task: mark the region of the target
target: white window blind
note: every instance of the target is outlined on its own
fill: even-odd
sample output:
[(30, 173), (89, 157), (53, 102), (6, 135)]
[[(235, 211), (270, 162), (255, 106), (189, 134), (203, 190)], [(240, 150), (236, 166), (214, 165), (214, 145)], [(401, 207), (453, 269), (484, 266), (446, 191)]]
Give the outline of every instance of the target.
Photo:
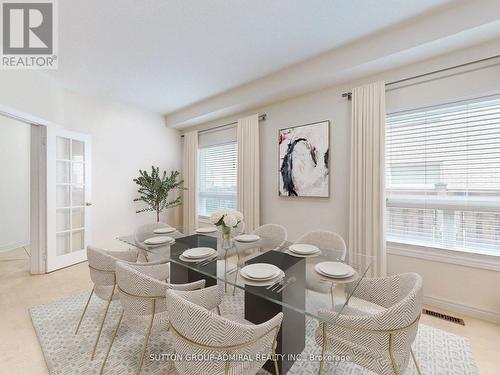
[(229, 143), (200, 148), (198, 154), (198, 215), (203, 216), (210, 216), (215, 208), (236, 208), (237, 180), (237, 142)]
[(459, 102), (442, 106), (389, 115), (386, 122), (386, 182), (387, 204), (387, 241), (420, 245), (500, 256), (500, 97), (489, 97), (466, 102)]

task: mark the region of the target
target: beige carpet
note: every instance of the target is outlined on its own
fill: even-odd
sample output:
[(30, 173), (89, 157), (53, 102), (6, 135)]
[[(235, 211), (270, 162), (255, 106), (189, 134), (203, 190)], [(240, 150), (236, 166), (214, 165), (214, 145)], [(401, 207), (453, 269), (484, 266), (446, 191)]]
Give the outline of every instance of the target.
[[(104, 303), (96, 298), (92, 303), (78, 335), (73, 334), (88, 294), (77, 294), (46, 305), (36, 306), (30, 309), (31, 317), (51, 375), (98, 374), (103, 357), (120, 311), (119, 302), (113, 303), (102, 337), (95, 360), (90, 362), (90, 354), (98, 327), (99, 317), (103, 315)], [(478, 373), (470, 347), (468, 339), (420, 324), (419, 333), (414, 346), (418, 360), (424, 374), (455, 375), (474, 375)], [(111, 352), (105, 374), (115, 375), (122, 374), (135, 374), (139, 353), (142, 348), (143, 336), (122, 327)], [(166, 365), (166, 361), (153, 359), (161, 357), (161, 353), (170, 353), (169, 333), (162, 334), (153, 334), (146, 357), (142, 374), (161, 374)], [(374, 373), (348, 362), (328, 363), (325, 374), (331, 374), (337, 365), (336, 374), (363, 375), (370, 375)], [(320, 354), (320, 348), (314, 343), (313, 334), (318, 322), (308, 318), (306, 332), (306, 347), (303, 355), (311, 353)], [(223, 313), (237, 313), (242, 314), (243, 298), (241, 294), (236, 296), (226, 296), (222, 308)], [(302, 361), (294, 364), (289, 374), (308, 374), (317, 373), (318, 362)], [(410, 363), (405, 375), (416, 374), (414, 366)]]

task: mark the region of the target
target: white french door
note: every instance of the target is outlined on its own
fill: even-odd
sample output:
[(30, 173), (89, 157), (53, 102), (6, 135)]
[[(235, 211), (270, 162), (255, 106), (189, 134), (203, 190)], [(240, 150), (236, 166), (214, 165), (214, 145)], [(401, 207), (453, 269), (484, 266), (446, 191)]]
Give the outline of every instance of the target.
[(72, 265), (86, 260), (86, 248), (91, 231), (91, 145), (90, 136), (75, 132), (49, 127), (47, 131), (47, 266), (47, 272)]

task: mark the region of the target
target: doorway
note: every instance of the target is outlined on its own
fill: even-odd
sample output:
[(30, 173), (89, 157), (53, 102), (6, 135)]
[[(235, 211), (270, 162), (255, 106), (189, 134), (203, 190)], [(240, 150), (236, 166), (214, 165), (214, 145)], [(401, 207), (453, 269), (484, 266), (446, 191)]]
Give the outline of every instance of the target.
[(69, 131), (54, 125), (36, 124), (17, 116), (0, 111), (0, 260), (25, 261), (26, 268), (33, 274), (40, 274), (57, 270), (86, 260), (86, 247), (91, 235), (91, 146), (90, 135)]
[(30, 176), (31, 172), (30, 161), (30, 151), (31, 125), (22, 121), (0, 114), (0, 238), (0, 261), (9, 262), (18, 269), (29, 270), (29, 262), (31, 254), (30, 223)]

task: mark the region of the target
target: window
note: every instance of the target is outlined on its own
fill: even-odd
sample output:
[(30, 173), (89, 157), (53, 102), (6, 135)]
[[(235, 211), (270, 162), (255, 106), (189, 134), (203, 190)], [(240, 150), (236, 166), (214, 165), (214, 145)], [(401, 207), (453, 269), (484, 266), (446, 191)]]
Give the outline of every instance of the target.
[(198, 155), (198, 215), (207, 217), (211, 215), (213, 211), (218, 208), (236, 208), (237, 180), (237, 146), (236, 142), (229, 143), (200, 148)]
[(387, 241), (397, 242), (500, 256), (500, 97), (491, 97), (408, 112), (388, 115), (386, 133)]

